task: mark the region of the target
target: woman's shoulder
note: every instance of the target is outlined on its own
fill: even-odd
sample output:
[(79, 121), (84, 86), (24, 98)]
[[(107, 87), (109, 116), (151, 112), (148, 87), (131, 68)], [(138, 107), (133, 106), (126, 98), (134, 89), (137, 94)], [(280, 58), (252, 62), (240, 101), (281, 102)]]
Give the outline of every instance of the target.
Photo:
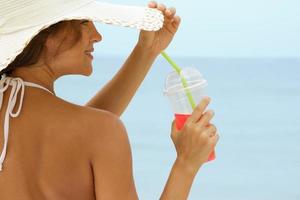
[(94, 136), (97, 135), (102, 135), (108, 132), (111, 134), (114, 129), (125, 129), (123, 123), (118, 116), (113, 113), (108, 111), (87, 106), (78, 105), (73, 103), (62, 100), (60, 100), (60, 105), (58, 109), (64, 112), (57, 112), (60, 118), (64, 121), (68, 118), (72, 126), (80, 130), (86, 134), (90, 134)]
[[(94, 151), (98, 148), (98, 152), (102, 149), (106, 147), (111, 141), (115, 141), (122, 140), (122, 138), (127, 138), (127, 133), (124, 125), (120, 118), (116, 115), (108, 111), (80, 105), (74, 104), (70, 102), (60, 100), (53, 109), (56, 110), (52, 120), (56, 121), (59, 126), (55, 129), (65, 133), (65, 139), (68, 140), (73, 139), (71, 140), (79, 143), (77, 144), (83, 145), (90, 149)], [(53, 132), (53, 127), (51, 129)]]
[[(126, 129), (123, 123), (120, 118), (116, 115), (108, 111), (89, 107), (85, 106), (81, 106), (75, 105), (76, 109), (80, 110), (76, 114), (77, 128), (81, 131), (78, 132), (80, 140), (86, 144), (84, 144), (89, 152), (90, 157), (100, 156), (101, 158), (106, 157), (106, 154), (110, 154), (112, 152), (117, 148), (121, 150), (123, 146), (130, 148), (129, 140)], [(123, 155), (124, 152), (120, 153)]]
[[(130, 162), (131, 158), (131, 147), (126, 129), (120, 118), (116, 115), (108, 111), (85, 106), (78, 105), (68, 102), (64, 102), (59, 107), (65, 107), (66, 116), (59, 116), (59, 122), (64, 127), (61, 129), (67, 130), (64, 135), (64, 143), (71, 145), (73, 141), (73, 146), (80, 151), (75, 154), (80, 155), (84, 155), (83, 158), (92, 164), (94, 171), (98, 173), (105, 171), (108, 173), (108, 169), (115, 168), (117, 164), (119, 168), (125, 167), (120, 165), (125, 163), (121, 161), (126, 159), (126, 162)], [(120, 162), (114, 162), (120, 158), (121, 158)]]

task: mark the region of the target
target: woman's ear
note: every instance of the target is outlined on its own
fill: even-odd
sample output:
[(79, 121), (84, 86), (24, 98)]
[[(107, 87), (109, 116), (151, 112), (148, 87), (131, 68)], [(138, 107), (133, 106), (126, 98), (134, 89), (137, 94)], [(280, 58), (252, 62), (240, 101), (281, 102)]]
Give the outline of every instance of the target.
[(54, 52), (53, 50), (55, 46), (55, 42), (53, 37), (49, 36), (46, 40), (44, 44), (44, 52), (47, 52), (49, 54), (50, 52), (50, 54)]
[(56, 36), (50, 35), (49, 35), (44, 44), (44, 50), (43, 50), (46, 55), (51, 57), (55, 57), (53, 56), (57, 55), (58, 51), (62, 44), (63, 39), (60, 39), (60, 35), (54, 35)]

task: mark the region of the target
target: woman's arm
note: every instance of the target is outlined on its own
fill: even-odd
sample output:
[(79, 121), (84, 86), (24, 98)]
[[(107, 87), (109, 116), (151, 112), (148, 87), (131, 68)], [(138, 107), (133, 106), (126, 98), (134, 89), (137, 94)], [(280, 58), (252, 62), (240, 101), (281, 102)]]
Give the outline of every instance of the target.
[[(90, 153), (91, 163), (94, 179), (96, 199), (125, 200), (137, 200), (138, 196), (136, 191), (133, 177), (132, 158), (130, 145), (126, 130), (121, 120), (110, 113), (104, 114), (95, 115), (95, 120), (89, 120), (90, 126), (88, 132), (91, 136), (88, 148)], [(187, 121), (182, 131), (178, 131), (173, 121), (171, 136), (177, 152), (177, 158), (173, 166), (163, 192), (159, 200), (186, 200), (188, 196), (194, 179), (199, 169), (208, 158), (210, 153), (214, 148), (218, 140), (218, 136), (216, 133), (216, 128), (212, 125), (208, 125), (213, 117), (213, 113), (209, 111), (202, 114), (209, 102), (205, 98), (197, 107), (192, 115)], [(94, 124), (102, 126), (99, 128)]]
[(160, 200), (182, 200), (187, 199), (194, 179), (198, 171), (197, 167), (193, 168), (188, 166), (183, 162), (177, 159), (176, 159), (175, 163), (174, 163), (167, 182), (163, 192), (161, 195)]
[(142, 47), (136, 45), (136, 46), (122, 67), (114, 77), (90, 100), (88, 102), (85, 106), (93, 107), (99, 109), (107, 110), (119, 116), (121, 115), (128, 105), (131, 100), (144, 79), (154, 61), (158, 54), (153, 53)]
[(172, 128), (171, 137), (175, 146), (177, 154), (177, 158), (170, 173), (169, 178), (162, 194), (160, 200), (185, 200), (187, 199), (195, 176), (200, 168), (208, 159), (209, 155), (212, 151), (217, 143), (219, 138), (216, 127), (212, 124), (210, 122), (214, 115), (213, 111), (208, 111), (204, 112), (210, 102), (210, 98), (203, 98), (201, 102), (197, 106), (194, 110), (192, 114), (187, 120), (182, 130), (179, 131), (177, 130), (175, 121), (173, 121)]

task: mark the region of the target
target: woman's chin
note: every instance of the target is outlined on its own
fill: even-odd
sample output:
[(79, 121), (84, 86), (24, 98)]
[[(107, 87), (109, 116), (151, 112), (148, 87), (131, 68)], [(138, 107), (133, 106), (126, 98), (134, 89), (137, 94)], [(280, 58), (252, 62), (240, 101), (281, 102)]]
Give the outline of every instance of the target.
[(90, 76), (92, 74), (93, 70), (93, 68), (91, 64), (90, 66), (86, 67), (85, 68), (84, 73), (81, 75)]
[(85, 76), (89, 76), (91, 75), (93, 71), (93, 67), (91, 63), (87, 64), (83, 64), (79, 66), (74, 67), (71, 73), (70, 71), (68, 74), (81, 75)]

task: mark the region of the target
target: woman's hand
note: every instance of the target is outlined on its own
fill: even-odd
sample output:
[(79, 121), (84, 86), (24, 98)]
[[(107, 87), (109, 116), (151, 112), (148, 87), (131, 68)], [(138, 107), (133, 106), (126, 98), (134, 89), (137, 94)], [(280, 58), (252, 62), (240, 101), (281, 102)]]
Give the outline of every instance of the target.
[(143, 49), (151, 52), (152, 54), (157, 55), (162, 51), (168, 47), (178, 29), (180, 22), (180, 17), (176, 15), (176, 9), (171, 7), (172, 8), (166, 8), (166, 6), (162, 4), (159, 4), (154, 1), (150, 1), (152, 2), (149, 2), (148, 7), (153, 8), (155, 8), (163, 12), (164, 18), (164, 24), (162, 28), (160, 30), (156, 31), (141, 31), (139, 36), (139, 40), (137, 46), (138, 46)]
[(204, 98), (200, 103), (194, 110), (191, 116), (187, 120), (184, 126), (180, 132), (176, 128), (174, 121), (172, 125), (172, 130), (171, 137), (175, 146), (177, 153), (177, 160), (189, 168), (192, 168), (192, 170), (198, 170), (201, 165), (207, 161), (210, 154), (213, 150), (219, 138), (216, 127), (212, 124), (210, 122), (214, 115), (214, 111), (207, 111), (203, 113), (210, 102), (210, 98)]

